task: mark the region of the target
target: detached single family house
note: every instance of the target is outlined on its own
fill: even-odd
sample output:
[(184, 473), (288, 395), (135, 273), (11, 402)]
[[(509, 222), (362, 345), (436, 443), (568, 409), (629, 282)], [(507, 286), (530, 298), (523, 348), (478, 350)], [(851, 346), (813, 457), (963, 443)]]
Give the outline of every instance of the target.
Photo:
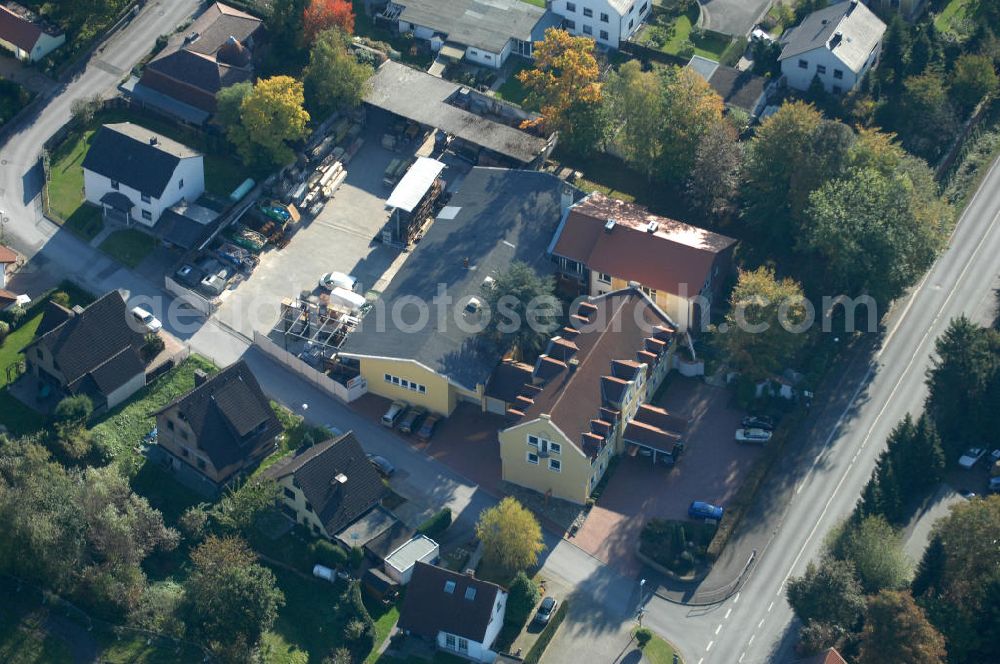
[(532, 58), (534, 42), (543, 40), (545, 29), (559, 26), (560, 16), (522, 0), (391, 0), (381, 15), (396, 22), (401, 33), (411, 33), (417, 38), (429, 41), (432, 49), (441, 55), (457, 61), (464, 60), (491, 68), (500, 68), (511, 54)]
[(439, 649), (479, 662), (493, 662), (497, 655), (492, 648), (502, 626), (506, 608), (507, 592), (496, 584), (421, 562), (416, 562), (397, 625), (400, 630), (436, 644)]
[(163, 212), (180, 201), (194, 202), (204, 191), (204, 157), (198, 152), (184, 145), (138, 125), (127, 123), (106, 124), (99, 129), (83, 162), (85, 199), (102, 208), (105, 219), (129, 225), (136, 223), (149, 228), (155, 226)]
[(617, 49), (622, 41), (626, 41), (637, 31), (641, 24), (650, 14), (652, 0), (549, 0), (550, 10), (563, 17), (563, 27), (573, 34), (593, 38), (598, 45)]
[(241, 360), (209, 377), (202, 371), (195, 372), (195, 387), (154, 414), (157, 422), (158, 448), (167, 453), (173, 470), (193, 471), (195, 477), (203, 481), (203, 488), (209, 493), (251, 470), (264, 458), (274, 451), (276, 438), (282, 431), (282, 427), (261, 388), (245, 361)]
[(139, 80), (131, 79), (123, 88), (134, 100), (192, 124), (203, 125), (216, 110), (216, 95), (224, 88), (254, 79), (254, 52), (263, 32), (261, 19), (224, 4), (217, 2), (212, 4), (186, 29), (170, 38), (165, 48), (146, 65)]
[(625, 288), (634, 283), (661, 308), (681, 330), (698, 329), (708, 320), (709, 308), (731, 267), (735, 239), (674, 220), (650, 214), (645, 208), (594, 192), (572, 207), (553, 238), (549, 252), (558, 264), (561, 278), (584, 294), (599, 295)]
[[(580, 192), (549, 173), (480, 167), (472, 169), (381, 296), (340, 348), (340, 358), (357, 361), (368, 391), (390, 399), (399, 399), (442, 415), (450, 415), (461, 401), (482, 405), (486, 382), (503, 355), (497, 347), (480, 339), (479, 328), (483, 286), (509, 269), (515, 261), (525, 262), (543, 276), (553, 272), (544, 250), (565, 211)], [(429, 315), (424, 319), (413, 302), (427, 303)]]
[(379, 505), (387, 490), (376, 470), (368, 460), (362, 447), (351, 431), (338, 437), (299, 450), (264, 470), (264, 476), (275, 480), (279, 484), (283, 511), (297, 523), (304, 525), (316, 535), (331, 539)]
[(507, 404), (508, 427), (498, 433), (504, 480), (546, 495), (583, 505), (603, 476), (613, 456), (628, 450), (648, 449), (654, 464), (660, 457), (672, 462), (676, 445), (686, 430), (686, 423), (663, 410), (646, 405), (672, 367), (677, 343), (688, 343), (686, 335), (678, 331), (671, 318), (644, 293), (634, 287), (583, 300), (570, 317), (570, 324), (556, 333), (530, 370), (522, 373), (520, 390)]
[(116, 290), (108, 293), (85, 308), (68, 309), (53, 302), (48, 303), (34, 340), (24, 350), (28, 372), (64, 396), (84, 394), (91, 398), (96, 412), (113, 408), (127, 399), (144, 386), (146, 381), (145, 366), (141, 352), (144, 342), (144, 333), (132, 323), (122, 294)]
[(37, 62), (65, 43), (66, 37), (61, 28), (43, 19), (29, 9), (12, 2), (0, 3), (0, 47), (12, 52), (18, 60), (26, 62)]
[(7, 277), (17, 264), (18, 256), (16, 252), (6, 246), (0, 245), (0, 289), (5, 289), (7, 286)]
[(827, 93), (840, 94), (854, 89), (866, 74), (878, 61), (886, 26), (872, 11), (858, 0), (846, 0), (812, 13), (799, 25), (782, 35), (781, 41), (783, 48), (779, 58), (782, 73), (789, 87), (803, 91), (808, 90), (814, 79), (818, 78)]

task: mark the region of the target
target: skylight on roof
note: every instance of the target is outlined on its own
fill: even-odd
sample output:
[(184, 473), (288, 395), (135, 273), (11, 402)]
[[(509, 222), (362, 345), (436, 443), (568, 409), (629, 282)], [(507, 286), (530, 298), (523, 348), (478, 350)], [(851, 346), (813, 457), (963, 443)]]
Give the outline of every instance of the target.
[(455, 581), (449, 580), (445, 582), (444, 591), (449, 594), (454, 594), (455, 589), (456, 585)]

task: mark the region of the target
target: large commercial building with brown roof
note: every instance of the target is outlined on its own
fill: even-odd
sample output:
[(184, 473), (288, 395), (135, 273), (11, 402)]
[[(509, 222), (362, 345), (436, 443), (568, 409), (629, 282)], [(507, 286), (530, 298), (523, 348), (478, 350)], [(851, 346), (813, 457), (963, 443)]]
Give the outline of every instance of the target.
[(665, 411), (645, 405), (671, 368), (677, 344), (687, 344), (687, 335), (677, 329), (671, 318), (638, 289), (629, 288), (588, 299), (579, 304), (568, 325), (552, 337), (517, 396), (509, 396), (508, 427), (499, 433), (503, 479), (547, 495), (577, 503), (584, 503), (604, 474), (613, 455), (641, 447), (651, 450), (654, 459), (667, 457), (671, 460), (675, 444), (681, 441), (687, 423)]
[(731, 266), (735, 239), (668, 218), (653, 215), (644, 207), (614, 199), (594, 192), (572, 207), (553, 238), (549, 251), (558, 263), (561, 277), (585, 294), (599, 295), (624, 288), (633, 282), (664, 310), (681, 330), (698, 329), (707, 321), (708, 309)]

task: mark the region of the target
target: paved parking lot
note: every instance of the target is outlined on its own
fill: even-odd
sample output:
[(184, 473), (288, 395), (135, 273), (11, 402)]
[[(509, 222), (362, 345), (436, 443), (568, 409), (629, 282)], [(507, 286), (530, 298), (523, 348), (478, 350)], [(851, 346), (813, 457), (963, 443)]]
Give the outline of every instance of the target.
[(223, 296), (223, 303), (215, 316), (222, 322), (250, 337), (255, 330), (266, 331), (278, 320), (281, 299), (296, 296), (303, 290), (313, 290), (322, 274), (334, 270), (357, 276), (365, 288), (369, 288), (382, 276), (399, 252), (375, 240), (389, 216), (384, 204), (391, 190), (382, 184), (385, 167), (400, 154), (381, 148), (380, 139), (384, 126), (377, 117), (364, 129), (365, 144), (347, 165), (348, 177), (317, 217), (311, 220), (303, 217), (302, 226), (284, 249), (267, 251), (251, 278)]
[(633, 554), (643, 525), (651, 518), (686, 519), (688, 506), (692, 500), (702, 500), (725, 506), (737, 489), (744, 475), (761, 452), (760, 448), (735, 444), (733, 436), (744, 413), (730, 405), (730, 392), (725, 389), (711, 386), (702, 381), (673, 375), (665, 393), (655, 403), (679, 415), (691, 417), (692, 421), (687, 440), (687, 451), (673, 469), (661, 465), (653, 466), (649, 458), (623, 456), (605, 491), (580, 530), (571, 541), (592, 555), (627, 572), (638, 572), (639, 565)]

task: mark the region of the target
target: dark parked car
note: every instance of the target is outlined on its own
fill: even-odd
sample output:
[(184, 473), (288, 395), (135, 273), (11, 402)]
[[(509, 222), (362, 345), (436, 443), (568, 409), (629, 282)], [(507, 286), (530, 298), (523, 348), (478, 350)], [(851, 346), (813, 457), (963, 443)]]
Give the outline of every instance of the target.
[(429, 414), (424, 420), (416, 434), (419, 439), (426, 441), (430, 439), (433, 436), (436, 426), (440, 420), (440, 416), (433, 414)]
[(423, 418), (426, 414), (426, 410), (419, 406), (414, 406), (407, 410), (401, 419), (398, 427), (400, 431), (407, 434), (412, 433), (418, 429), (421, 423)]
[(393, 464), (383, 457), (378, 455), (368, 454), (367, 457), (369, 461), (382, 476), (388, 478), (394, 475), (396, 469)]
[(773, 431), (775, 426), (773, 419), (765, 416), (752, 416), (748, 415), (743, 418), (741, 422), (743, 428), (750, 429), (761, 429), (767, 431)]
[(711, 519), (717, 521), (721, 520), (723, 513), (723, 508), (701, 501), (693, 501), (689, 507), (689, 518), (700, 520)]
[(553, 597), (547, 596), (542, 600), (536, 613), (534, 619), (535, 622), (543, 625), (548, 623), (554, 613), (558, 603)]

